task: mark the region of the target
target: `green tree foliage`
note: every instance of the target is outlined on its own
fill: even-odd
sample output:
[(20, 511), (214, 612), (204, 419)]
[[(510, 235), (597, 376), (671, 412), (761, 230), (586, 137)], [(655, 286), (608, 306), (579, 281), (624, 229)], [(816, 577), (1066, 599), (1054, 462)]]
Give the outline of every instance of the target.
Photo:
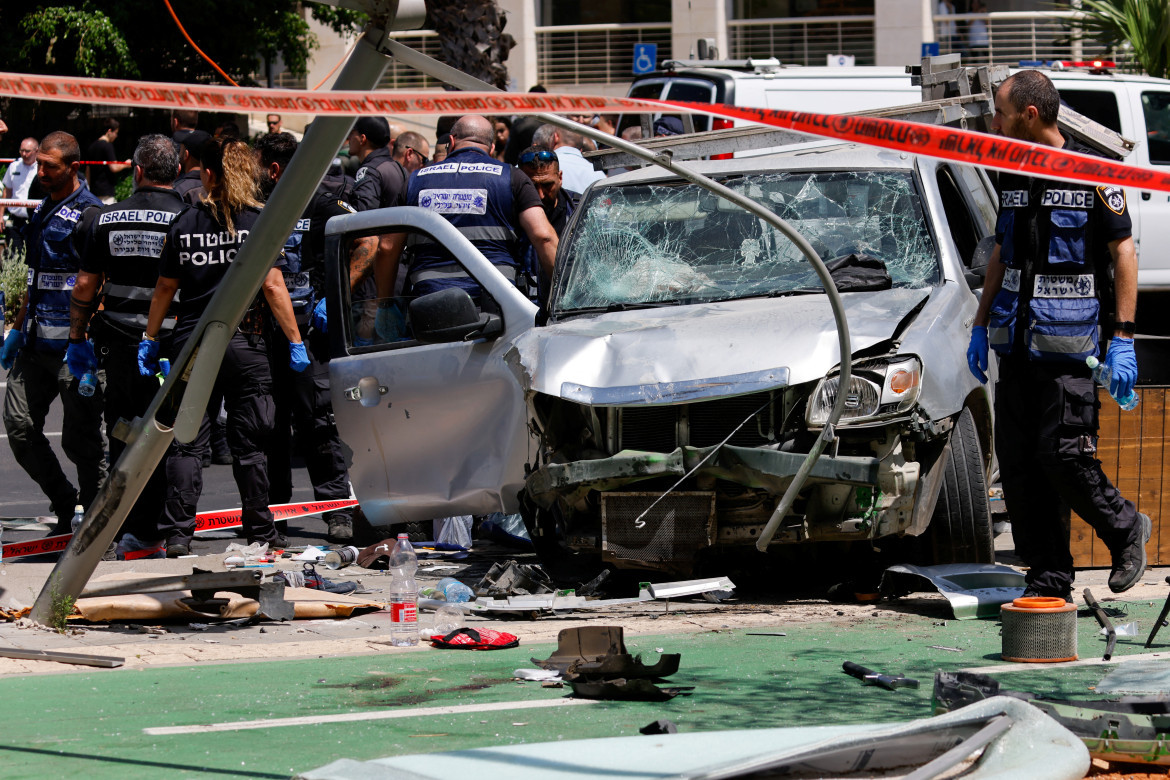
[[(96, 77), (137, 77), (154, 81), (222, 83), (223, 79), (186, 41), (162, 0), (119, 0), (115, 3), (86, 0), (75, 2), (29, 0), (21, 3), (0, 3), (0, 29), (24, 32), (0, 37), (0, 61), (8, 71)], [(294, 74), (305, 74), (311, 51), (318, 45), (295, 0), (201, 0), (197, 3), (171, 2), (179, 18), (194, 42), (238, 83), (254, 85), (265, 64), (280, 57)], [(354, 12), (307, 4), (313, 15), (339, 32), (348, 32), (365, 17)]]
[(1082, 9), (1085, 15), (1080, 26), (1086, 36), (1098, 40), (1116, 50), (1128, 49), (1147, 74), (1160, 78), (1166, 78), (1170, 69), (1170, 0), (1082, 0)]

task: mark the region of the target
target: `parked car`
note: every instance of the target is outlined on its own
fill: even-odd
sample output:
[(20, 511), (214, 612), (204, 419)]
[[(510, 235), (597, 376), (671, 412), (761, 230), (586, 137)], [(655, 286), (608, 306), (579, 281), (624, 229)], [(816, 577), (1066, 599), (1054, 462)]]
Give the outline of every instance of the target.
[[(444, 220), (420, 209), (386, 209), (331, 220), (335, 292), (349, 279), (341, 241), (346, 234), (412, 230), (444, 243), (494, 300), (493, 313), (480, 313), (463, 292), (443, 291), (410, 302), (411, 339), (362, 346), (362, 322), (374, 302), (336, 293), (331, 371), (335, 410), (342, 438), (354, 449), (353, 486), (370, 521), (386, 525), (452, 515), (521, 510), (539, 551), (550, 559), (567, 550), (622, 568), (687, 574), (706, 553), (752, 546), (823, 426), (838, 392), (839, 346), (829, 301), (811, 265), (788, 238), (732, 203), (659, 168), (645, 168), (597, 183), (587, 192), (560, 246), (546, 323), (535, 325), (536, 309)], [(994, 190), (981, 170), (850, 144), (813, 143), (767, 157), (694, 163), (694, 168), (766, 205), (794, 226), (837, 271), (852, 340), (853, 370), (846, 412), (772, 546), (921, 535), (936, 562), (993, 560), (986, 485), (992, 453), (990, 386), (979, 385), (967, 370), (965, 352), (977, 303), (971, 287), (990, 253), (995, 215)]]

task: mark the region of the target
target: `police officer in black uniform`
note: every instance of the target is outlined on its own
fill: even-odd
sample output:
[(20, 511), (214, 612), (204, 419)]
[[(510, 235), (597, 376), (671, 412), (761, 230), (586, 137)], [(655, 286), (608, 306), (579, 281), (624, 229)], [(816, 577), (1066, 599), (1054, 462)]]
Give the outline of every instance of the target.
[[(1132, 392), (1138, 373), (1133, 347), (1137, 262), (1124, 195), (1120, 187), (1098, 187), (1010, 174), (1000, 174), (1001, 204), (993, 253), (967, 356), (974, 375), (985, 383), (989, 344), (999, 355), (999, 379), (995, 395), (995, 437), (1003, 487), (1017, 550), (1028, 567), (1026, 595), (1070, 597), (1074, 574), (1067, 524), (1069, 508), (1087, 521), (1113, 554), (1109, 589), (1120, 593), (1134, 586), (1144, 572), (1151, 522), (1106, 479), (1096, 455), (1099, 401), (1086, 358), (1098, 355), (1100, 331), (1113, 332), (1104, 361), (1112, 370), (1111, 392), (1120, 399)], [(1093, 151), (1063, 136), (1057, 127), (1060, 94), (1040, 71), (1024, 70), (1006, 80), (996, 93), (993, 130), (1012, 138), (1092, 155)]]
[[(85, 240), (71, 304), (69, 369), (78, 375), (98, 364), (106, 374), (105, 417), (111, 462), (116, 462), (127, 445), (112, 434), (119, 419), (130, 421), (144, 413), (159, 389), (159, 381), (153, 376), (144, 377), (138, 372), (137, 347), (147, 324), (150, 303), (158, 276), (159, 259), (169, 226), (186, 205), (171, 186), (179, 173), (179, 151), (172, 140), (160, 134), (141, 137), (132, 157), (135, 192), (125, 200), (85, 215)], [(131, 510), (122, 529), (146, 544), (163, 540), (158, 528), (166, 493), (165, 471), (160, 463)], [(174, 317), (163, 320), (160, 336), (165, 351), (169, 354)], [(100, 302), (103, 309), (94, 313)]]
[[(183, 212), (172, 224), (166, 238), (146, 326), (138, 351), (139, 370), (145, 374), (157, 373), (161, 327), (177, 291), (182, 298), (175, 301), (177, 318), (172, 356), (178, 355), (261, 213), (257, 197), (258, 168), (252, 150), (243, 141), (211, 138), (200, 150), (206, 199)], [(265, 316), (273, 316), (290, 345), (290, 363), (297, 372), (308, 367), (308, 359), (298, 331), (278, 259), (264, 281), (260, 295), (232, 337), (222, 362), (216, 385), (222, 391), (228, 415), (228, 441), (233, 457), (233, 473), (241, 496), (243, 528), (249, 543), (264, 542), (273, 547), (283, 547), (287, 541), (277, 533), (269, 506), (266, 446), (273, 427), (272, 381), (265, 336)], [(210, 435), (206, 417), (194, 442), (173, 445), (167, 459), (168, 491), (161, 531), (166, 535), (168, 558), (187, 554), (194, 531), (196, 508), (202, 485), (201, 455)]]
[[(329, 386), (327, 325), (325, 298), (324, 230), (329, 217), (355, 212), (347, 203), (336, 198), (330, 183), (322, 182), (283, 248), (283, 272), (299, 330), (305, 335), (309, 368), (299, 373), (288, 368), (288, 352), (279, 339), (269, 339), (276, 408), (274, 431), (269, 449), (270, 500), (275, 504), (292, 500), (290, 423), (295, 428), (317, 501), (351, 498), (348, 470), (349, 455), (339, 437), (333, 416)], [(266, 201), (298, 148), (296, 140), (290, 133), (272, 133), (261, 137), (257, 143), (261, 173), (261, 195)], [(353, 539), (353, 513), (348, 508), (325, 514), (330, 541), (344, 543)], [(371, 263), (377, 240), (370, 236), (355, 241), (350, 264)]]
[(361, 155), (361, 163), (355, 174), (350, 206), (359, 211), (403, 205), (405, 196), (408, 174), (401, 164), (394, 159), (388, 145), (391, 139), (389, 124), (383, 117), (362, 116), (356, 120), (348, 140), (350, 155)]

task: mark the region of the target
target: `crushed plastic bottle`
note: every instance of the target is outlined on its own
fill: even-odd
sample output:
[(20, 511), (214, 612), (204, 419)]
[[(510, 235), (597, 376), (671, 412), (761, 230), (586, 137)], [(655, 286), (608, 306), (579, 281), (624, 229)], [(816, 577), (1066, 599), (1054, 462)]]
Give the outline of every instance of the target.
[(80, 379), (78, 385), (78, 393), (83, 397), (91, 397), (95, 394), (97, 383), (97, 378), (93, 371), (87, 371)]
[(71, 521), (72, 532), (76, 533), (84, 518), (84, 509), (82, 505), (78, 504), (75, 508), (74, 514)]
[[(1102, 363), (1095, 357), (1089, 356), (1086, 360), (1086, 365), (1091, 369), (1093, 378), (1100, 386), (1110, 389), (1111, 376), (1111, 370), (1108, 365)], [(1119, 405), (1122, 410), (1128, 411), (1137, 407), (1139, 403), (1139, 397), (1135, 391), (1122, 398), (1116, 398), (1110, 390), (1110, 394)]]
[(397, 541), (389, 557), (389, 568), (391, 575), (389, 595), (391, 618), (391, 645), (405, 647), (417, 645), (419, 641), (418, 618), (418, 600), (419, 590), (414, 577), (418, 567), (417, 557), (406, 533), (398, 535)]
[(436, 588), (446, 602), (451, 603), (461, 603), (468, 602), (475, 598), (474, 592), (468, 586), (457, 580), (451, 577), (444, 577), (437, 583)]

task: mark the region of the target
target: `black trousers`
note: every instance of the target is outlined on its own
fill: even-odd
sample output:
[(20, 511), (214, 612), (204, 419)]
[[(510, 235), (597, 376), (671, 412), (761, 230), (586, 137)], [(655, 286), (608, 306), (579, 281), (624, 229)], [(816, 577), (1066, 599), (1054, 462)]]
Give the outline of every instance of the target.
[[(296, 430), (296, 438), (305, 462), (316, 500), (349, 499), (351, 494), (348, 467), (352, 453), (341, 441), (334, 421), (329, 381), (328, 345), (324, 335), (314, 332), (304, 340), (310, 363), (304, 372), (298, 373), (289, 368), (289, 347), (282, 335), (273, 335), (270, 340), (270, 351), (274, 379), (275, 425), (268, 452), (270, 484), (270, 497), (273, 503), (291, 502), (292, 486), (291, 457), (293, 452), (292, 429)], [(349, 510), (338, 510), (330, 515), (349, 515)]]
[[(227, 413), (227, 433), (234, 477), (240, 494), (244, 533), (250, 542), (274, 542), (277, 536), (269, 503), (269, 485), (266, 452), (274, 418), (271, 375), (265, 340), (260, 336), (247, 336), (236, 332), (229, 343), (216, 382), (217, 389), (222, 391)], [(173, 442), (166, 461), (167, 496), (160, 530), (168, 542), (189, 544), (195, 529), (196, 509), (202, 488), (202, 455), (210, 441), (210, 426), (206, 413), (197, 437), (190, 443)], [(183, 341), (177, 340), (172, 352), (175, 356), (182, 350)]]
[[(103, 335), (95, 338), (99, 366), (105, 370), (106, 382), (104, 414), (111, 464), (115, 464), (128, 445), (113, 436), (114, 428), (120, 418), (128, 422), (144, 414), (161, 386), (156, 377), (143, 377), (139, 372), (137, 362), (138, 343)], [(122, 529), (143, 541), (151, 542), (164, 539), (159, 529), (166, 497), (167, 483), (164, 460), (158, 464), (126, 518)]]
[(1136, 520), (1136, 505), (1122, 496), (1105, 475), (1096, 456), (1099, 402), (1089, 368), (1075, 363), (1037, 362), (1007, 358), (1000, 360), (1000, 373), (995, 395), (995, 439), (1003, 489), (1017, 552), (1029, 568), (1025, 580), (1044, 595), (1064, 595), (1072, 586), (1074, 575), (1068, 528), (1070, 508), (1085, 520), (1111, 551), (1121, 550)]

